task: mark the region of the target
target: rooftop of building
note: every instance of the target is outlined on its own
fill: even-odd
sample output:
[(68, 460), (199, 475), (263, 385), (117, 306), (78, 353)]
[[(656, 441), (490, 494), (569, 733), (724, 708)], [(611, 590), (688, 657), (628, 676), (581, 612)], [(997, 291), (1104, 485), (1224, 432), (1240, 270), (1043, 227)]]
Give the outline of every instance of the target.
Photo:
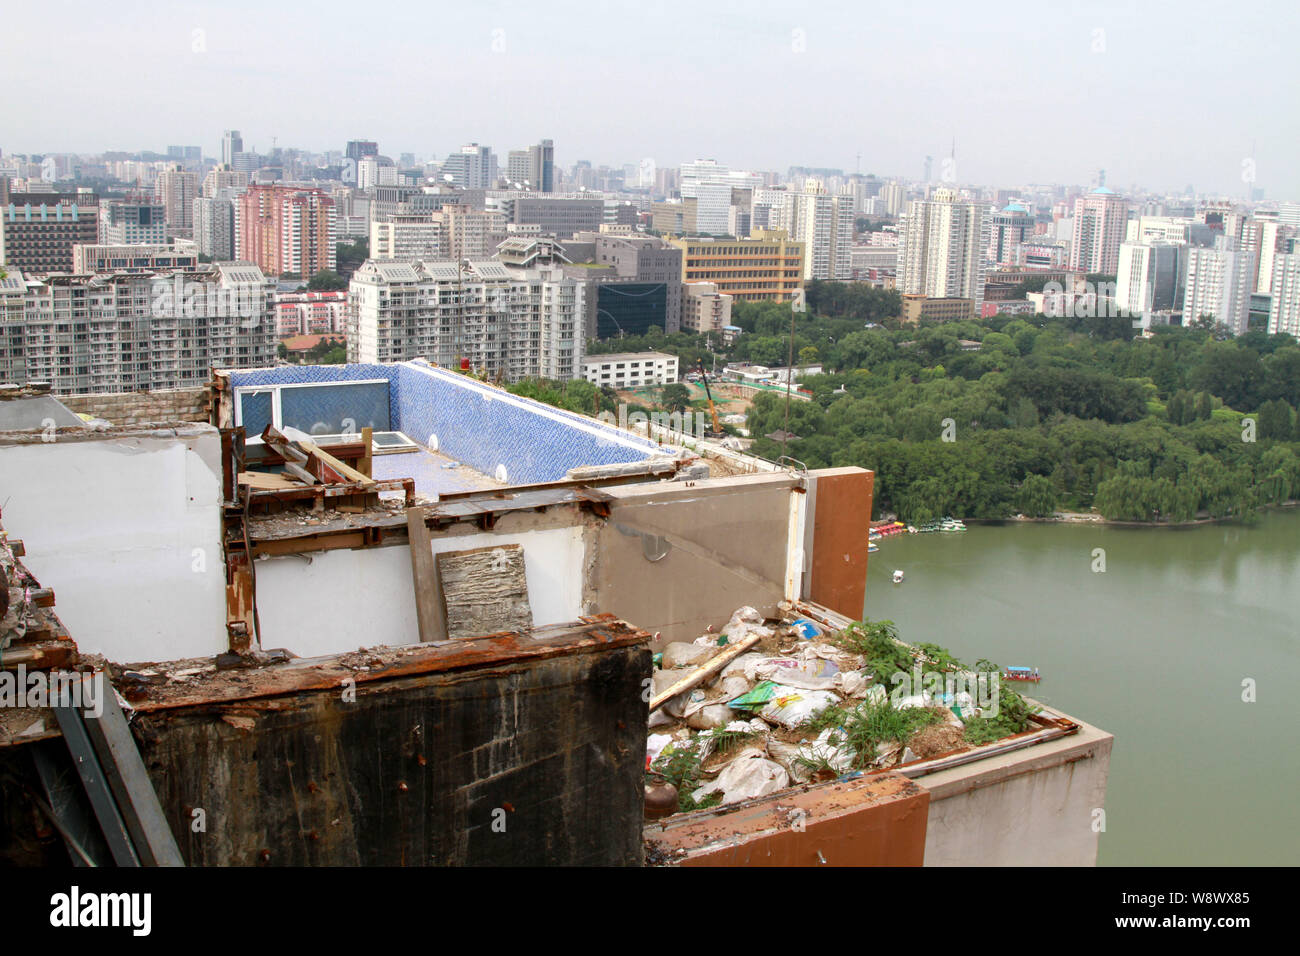
[(590, 354), (584, 358), (584, 365), (595, 364), (605, 364), (613, 362), (620, 362), (650, 360), (658, 361), (665, 360), (677, 361), (677, 356), (667, 353), (655, 351), (646, 351), (644, 352), (612, 353), (595, 355)]

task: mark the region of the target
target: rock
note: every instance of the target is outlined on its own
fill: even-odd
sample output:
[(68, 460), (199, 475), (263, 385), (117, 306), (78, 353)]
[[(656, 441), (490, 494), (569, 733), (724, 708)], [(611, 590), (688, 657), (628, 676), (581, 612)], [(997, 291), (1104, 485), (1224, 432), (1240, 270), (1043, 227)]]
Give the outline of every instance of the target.
[(724, 700), (732, 700), (748, 692), (751, 688), (751, 684), (745, 677), (738, 675), (733, 675), (721, 679), (721, 690)]
[(722, 671), (723, 678), (735, 676), (745, 676), (749, 667), (767, 659), (767, 655), (757, 652), (747, 652), (734, 659), (725, 666)]
[[(705, 646), (681, 642), (674, 642), (667, 645), (663, 652), (663, 662), (664, 670), (701, 664), (719, 650), (716, 645)], [(684, 675), (677, 675), (678, 680)]]
[(735, 712), (730, 708), (720, 703), (706, 706), (690, 715), (687, 721), (689, 727), (701, 730), (723, 727), (734, 718)]

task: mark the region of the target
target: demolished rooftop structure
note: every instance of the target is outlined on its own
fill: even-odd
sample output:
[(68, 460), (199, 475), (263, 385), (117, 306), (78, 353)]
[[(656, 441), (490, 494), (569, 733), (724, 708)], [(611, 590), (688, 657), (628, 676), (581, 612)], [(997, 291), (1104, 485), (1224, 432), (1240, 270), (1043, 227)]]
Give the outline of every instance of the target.
[[(647, 803), (647, 735), (698, 738), (694, 714), (755, 692), (773, 672), (738, 656), (688, 688), (673, 688), (725, 653), (738, 624), (766, 631), (760, 661), (792, 661), (801, 669), (819, 648), (863, 616), (872, 472), (780, 467), (700, 442), (658, 440), (541, 404), (421, 361), (394, 364), (250, 369), (215, 372), (201, 421), (53, 423), (0, 393), (0, 561), (9, 570), (0, 666), (104, 675), (120, 702), (144, 768), (152, 801), (136, 797), (118, 818), (156, 821), (159, 813), (186, 865), (777, 863), (968, 864), (1018, 861), (1089, 864), (1096, 861), (1091, 811), (1102, 804), (1111, 736), (1062, 713), (1044, 713), (1031, 729), (986, 747), (924, 754), (861, 771), (771, 778), (778, 785), (750, 795), (742, 786), (714, 805), (659, 817)], [(55, 799), (39, 766), (63, 768), (72, 743), (61, 717), (17, 707), (0, 723), (0, 857), (12, 863), (121, 862), (67, 834), (87, 832), (113, 794)], [(818, 651), (839, 675), (858, 673), (843, 649)], [(843, 677), (837, 697), (846, 703), (868, 679)], [(718, 756), (701, 785), (713, 786), (727, 772)], [(758, 738), (764, 761), (780, 750), (771, 733)], [(796, 620), (810, 624), (820, 640), (791, 636)], [(762, 721), (765, 704), (735, 716)], [(1008, 842), (999, 835), (1018, 826), (1024, 839)], [(808, 669), (813, 681), (827, 677), (821, 664)]]

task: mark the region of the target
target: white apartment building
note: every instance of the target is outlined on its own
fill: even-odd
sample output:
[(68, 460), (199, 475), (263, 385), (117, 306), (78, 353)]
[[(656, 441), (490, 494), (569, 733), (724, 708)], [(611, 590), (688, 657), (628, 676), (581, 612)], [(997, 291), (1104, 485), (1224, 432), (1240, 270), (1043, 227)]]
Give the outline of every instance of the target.
[(17, 294), (5, 280), (0, 295), (0, 382), (49, 381), (56, 393), (75, 395), (201, 386), (210, 382), (212, 368), (257, 367), (274, 363), (276, 342), (272, 298), (275, 283), (249, 263), (228, 263), (168, 274), (52, 275), (31, 282)]
[(1285, 333), (1300, 339), (1300, 253), (1274, 255), (1270, 283), (1272, 304), (1268, 329), (1269, 334)]
[(165, 206), (166, 228), (166, 235), (192, 239), (193, 221), (193, 204), (198, 195), (198, 184), (197, 175), (177, 167), (160, 172), (155, 182), (155, 197)]
[(678, 358), (674, 355), (657, 352), (642, 352), (638, 353), (617, 353), (588, 356), (582, 363), (583, 377), (588, 381), (600, 387), (608, 386), (617, 390), (647, 386), (660, 386), (676, 382), (678, 378)]
[(585, 284), (549, 267), (530, 269), (511, 268), (491, 260), (409, 262), (369, 260), (354, 274), (350, 285), (346, 335), (349, 362), (396, 362), (422, 357), (441, 366), (459, 368), (462, 360), (511, 382), (532, 376), (566, 380), (579, 377), (585, 341), (581, 324), (585, 305)]
[(704, 334), (721, 331), (731, 324), (732, 295), (719, 292), (716, 282), (684, 282), (682, 286), (681, 313), (680, 322), (682, 330)]
[(1215, 322), (1226, 326), (1237, 336), (1248, 329), (1250, 298), (1254, 282), (1256, 258), (1254, 252), (1241, 250), (1234, 240), (1223, 236), (1214, 248), (1189, 247), (1184, 296), (1184, 325), (1191, 325), (1204, 316), (1212, 316)]
[(900, 223), (896, 287), (902, 294), (921, 295), (931, 298), (960, 298), (974, 301), (974, 315), (979, 315), (982, 306), (986, 273), (986, 253), (991, 237), (992, 209), (989, 203), (961, 199), (953, 189), (941, 188), (935, 190), (930, 200), (918, 200), (910, 203), (905, 219)]
[(377, 221), (370, 224), (370, 237), (369, 250), (371, 259), (412, 261), (448, 259), (452, 258), (447, 228), (441, 215), (435, 214), (399, 214), (391, 217), (386, 221)]
[(214, 197), (200, 197), (193, 202), (193, 236), (198, 252), (210, 257), (215, 261), (228, 261), (234, 259), (235, 251), (235, 203), (228, 197), (228, 193), (223, 192)]
[(201, 187), (201, 196), (205, 198), (214, 198), (227, 192), (236, 193), (240, 192), (249, 185), (249, 173), (242, 171), (218, 167), (211, 170), (206, 174)]
[(846, 280), (852, 276), (851, 253), (854, 230), (853, 200), (851, 196), (830, 196), (821, 181), (810, 179), (805, 182), (803, 191), (786, 193), (787, 210), (785, 217), (792, 238), (805, 243), (803, 279)]

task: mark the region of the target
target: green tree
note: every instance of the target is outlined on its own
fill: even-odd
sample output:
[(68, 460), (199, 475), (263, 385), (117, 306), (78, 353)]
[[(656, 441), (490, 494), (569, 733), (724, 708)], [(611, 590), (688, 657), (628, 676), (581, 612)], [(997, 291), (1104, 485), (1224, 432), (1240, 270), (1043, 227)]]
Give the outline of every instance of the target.
[(347, 283), (338, 273), (331, 270), (323, 270), (312, 276), (307, 285), (308, 291), (340, 291), (347, 289)]
[(685, 412), (691, 405), (691, 397), (689, 389), (681, 383), (672, 383), (662, 387), (660, 395), (661, 402), (670, 412)]
[(1016, 506), (1020, 512), (1030, 517), (1048, 517), (1056, 510), (1057, 500), (1057, 492), (1051, 481), (1045, 477), (1037, 474), (1027, 476), (1018, 490), (1015, 498)]

